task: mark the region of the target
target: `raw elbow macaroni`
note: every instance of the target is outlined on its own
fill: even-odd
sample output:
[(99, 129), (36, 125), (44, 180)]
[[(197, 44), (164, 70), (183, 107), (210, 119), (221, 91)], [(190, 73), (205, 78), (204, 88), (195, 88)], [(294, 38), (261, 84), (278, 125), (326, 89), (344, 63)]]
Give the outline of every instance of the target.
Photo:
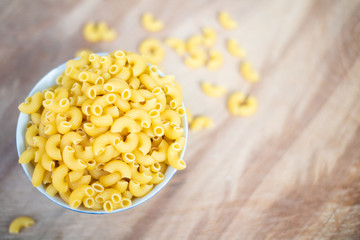
[(22, 216), (14, 219), (11, 223), (9, 227), (9, 233), (12, 234), (18, 234), (22, 228), (27, 228), (35, 224), (35, 221), (31, 218), (26, 216)]
[(109, 42), (115, 40), (117, 34), (115, 30), (109, 28), (107, 24), (104, 22), (99, 22), (97, 25), (93, 22), (90, 22), (86, 23), (83, 29), (83, 35), (86, 40), (90, 42), (96, 42), (100, 41)]
[(231, 114), (235, 116), (250, 116), (254, 114), (256, 112), (257, 108), (257, 101), (255, 97), (251, 96), (246, 97), (242, 92), (236, 92), (232, 94), (231, 95), (228, 100), (228, 108)]
[(153, 32), (157, 32), (162, 30), (163, 28), (163, 23), (160, 21), (155, 19), (153, 15), (149, 13), (144, 13), (146, 14), (143, 14), (141, 21), (143, 27), (148, 31)]
[[(182, 169), (186, 166), (184, 161), (179, 158), (184, 145), (183, 130), (181, 122), (186, 110), (182, 106), (182, 93), (173, 76), (160, 77), (155, 66), (147, 65), (145, 58), (139, 55), (122, 51), (116, 51), (104, 57), (87, 51), (82, 51), (78, 60), (70, 60), (64, 73), (57, 78), (57, 85), (41, 92), (36, 93), (19, 106), (20, 111), (31, 115), (31, 122), (25, 131), (25, 142), (26, 148), (19, 158), (20, 164), (32, 164), (34, 168), (32, 182), (35, 187), (45, 184), (46, 193), (52, 197), (58, 195), (73, 208), (83, 207), (98, 210), (112, 211), (118, 208), (130, 206), (133, 198), (141, 197), (149, 193), (155, 185), (164, 181), (164, 173), (168, 164), (178, 169)], [(141, 46), (144, 53), (159, 47), (158, 43), (149, 40)], [(91, 32), (94, 26), (88, 25), (86, 31)], [(96, 41), (96, 34), (92, 33), (91, 37)], [(14, 229), (21, 228), (19, 223)]]
[(202, 91), (207, 95), (211, 97), (220, 97), (225, 95), (226, 93), (226, 88), (222, 86), (216, 86), (211, 84), (207, 82), (203, 82), (201, 85)]
[(237, 27), (237, 23), (232, 19), (228, 12), (222, 11), (221, 11), (218, 16), (218, 19), (220, 24), (223, 28), (231, 30), (231, 29), (235, 29)]

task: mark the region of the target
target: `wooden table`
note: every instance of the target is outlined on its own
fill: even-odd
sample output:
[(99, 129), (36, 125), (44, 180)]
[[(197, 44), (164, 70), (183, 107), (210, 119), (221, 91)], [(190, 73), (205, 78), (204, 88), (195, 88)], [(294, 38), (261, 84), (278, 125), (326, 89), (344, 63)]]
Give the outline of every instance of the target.
[[(360, 1), (340, 1), (288, 1), (284, 0), (264, 1), (106, 1), (106, 5), (99, 1), (57, 1), (53, 4), (47, 2), (5, 0), (0, 2), (0, 112), (1, 133), (0, 202), (1, 207), (0, 234), (2, 239), (246, 239), (360, 239)], [(185, 103), (195, 114), (210, 116), (217, 123), (212, 129), (190, 134), (186, 154), (187, 170), (178, 173), (158, 195), (144, 204), (122, 213), (101, 216), (81, 214), (66, 210), (49, 201), (32, 186), (18, 163), (15, 142), (15, 132), (18, 113), (17, 107), (37, 81), (51, 69), (70, 58), (81, 48), (89, 48), (95, 51), (108, 51), (120, 48), (135, 51), (140, 41), (147, 36), (162, 40), (168, 36), (186, 38), (200, 32), (203, 26), (213, 27), (218, 33), (217, 49), (224, 53), (224, 65), (220, 70), (212, 72), (205, 69), (189, 70), (172, 50), (167, 48), (167, 55), (163, 67), (167, 73), (175, 74), (184, 88)], [(240, 90), (258, 97), (259, 107), (255, 116), (247, 118), (232, 117), (226, 109), (226, 98), (210, 99), (202, 93), (198, 83), (205, 80), (226, 86), (230, 92)], [(248, 59), (263, 77), (259, 83), (252, 84), (242, 79), (239, 73), (239, 61), (225, 51), (225, 39), (235, 37), (246, 50)], [(115, 42), (93, 44), (85, 41), (81, 33), (83, 25), (90, 20), (104, 20), (119, 33)], [(38, 223), (14, 237), (7, 233), (10, 220), (20, 215), (31, 215)], [(140, 15), (149, 11), (165, 22), (165, 29), (158, 33), (148, 33), (139, 24)], [(222, 9), (227, 11), (239, 22), (236, 30), (228, 31), (221, 28), (216, 19), (217, 12)]]

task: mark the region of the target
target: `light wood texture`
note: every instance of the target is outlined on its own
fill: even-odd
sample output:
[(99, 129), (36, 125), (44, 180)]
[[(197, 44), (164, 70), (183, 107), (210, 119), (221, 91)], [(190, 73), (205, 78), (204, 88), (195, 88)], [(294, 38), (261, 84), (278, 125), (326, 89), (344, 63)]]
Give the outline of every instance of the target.
[[(38, 223), (15, 237), (22, 239), (256, 239), (360, 239), (360, 1), (339, 1), (285, 0), (263, 1), (66, 1), (26, 1), (6, 0), (0, 2), (0, 113), (1, 133), (0, 202), (1, 209), (0, 238), (13, 239), (7, 232), (10, 221), (20, 215), (32, 216)], [(167, 56), (163, 67), (167, 73), (175, 74), (184, 88), (185, 103), (196, 115), (203, 114), (212, 117), (217, 125), (213, 129), (190, 134), (186, 155), (187, 169), (178, 173), (160, 193), (146, 203), (123, 213), (101, 216), (81, 214), (65, 210), (51, 202), (32, 187), (18, 163), (15, 142), (15, 132), (18, 113), (17, 107), (37, 81), (51, 69), (70, 58), (81, 48), (89, 48), (98, 51), (109, 51), (119, 48), (135, 51), (140, 41), (146, 37), (163, 39), (168, 36), (186, 38), (201, 31), (202, 26), (214, 27), (218, 33), (216, 48), (224, 53), (224, 65), (220, 70), (212, 72), (205, 69), (189, 70), (172, 50), (167, 48)], [(226, 86), (230, 92), (240, 90), (255, 95), (259, 103), (259, 109), (255, 116), (248, 118), (234, 118), (227, 112), (226, 98), (210, 99), (201, 92), (199, 85), (204, 80)], [(261, 74), (261, 81), (255, 84), (247, 83), (239, 74), (240, 61), (226, 53), (225, 40), (230, 37), (236, 38), (247, 52), (247, 58)], [(119, 33), (116, 42), (93, 44), (85, 42), (81, 34), (82, 26), (89, 20), (104, 20)], [(140, 25), (140, 15), (145, 12), (151, 12), (166, 23), (164, 30), (158, 33), (148, 33)], [(219, 26), (215, 16), (220, 9), (227, 10), (239, 24), (237, 30), (227, 31)]]

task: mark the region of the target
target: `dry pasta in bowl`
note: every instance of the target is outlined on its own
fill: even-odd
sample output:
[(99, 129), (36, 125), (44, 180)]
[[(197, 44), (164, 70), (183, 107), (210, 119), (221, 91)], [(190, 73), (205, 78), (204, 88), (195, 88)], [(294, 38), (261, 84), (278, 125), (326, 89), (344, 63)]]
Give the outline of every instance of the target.
[(83, 51), (79, 59), (71, 60), (51, 71), (35, 86), (26, 100), (19, 105), (20, 114), (17, 129), (17, 146), (19, 161), (34, 186), (51, 200), (66, 208), (85, 213), (105, 213), (122, 211), (138, 205), (152, 197), (165, 186), (177, 170), (182, 170), (187, 166), (183, 160), (187, 137), (186, 111), (182, 99), (182, 90), (173, 76), (165, 75), (155, 66), (146, 63), (146, 59), (138, 54), (118, 50), (108, 54), (97, 54)]

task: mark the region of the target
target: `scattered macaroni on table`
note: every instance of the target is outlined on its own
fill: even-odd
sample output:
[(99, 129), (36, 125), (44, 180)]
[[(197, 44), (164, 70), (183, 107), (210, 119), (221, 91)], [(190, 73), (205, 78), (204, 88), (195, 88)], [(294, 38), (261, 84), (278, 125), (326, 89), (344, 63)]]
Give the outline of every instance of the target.
[(220, 97), (225, 95), (227, 90), (226, 89), (225, 87), (221, 86), (216, 86), (211, 84), (207, 82), (203, 82), (201, 85), (201, 87), (204, 93), (209, 96), (212, 97)]
[(229, 30), (234, 29), (237, 27), (237, 23), (232, 19), (228, 12), (222, 11), (221, 11), (218, 16), (218, 18), (220, 25), (224, 28)]
[(251, 96), (246, 97), (242, 92), (236, 92), (232, 94), (231, 95), (228, 100), (228, 108), (231, 114), (235, 116), (250, 116), (254, 114), (256, 112), (257, 108), (257, 101), (255, 97)]
[(236, 57), (240, 58), (244, 58), (246, 55), (245, 50), (239, 46), (236, 40), (232, 38), (229, 38), (227, 42), (227, 49), (229, 53)]
[(57, 85), (27, 98), (25, 102), (19, 105), (19, 110), (32, 116), (25, 133), (26, 148), (19, 158), (20, 164), (32, 164), (34, 168), (32, 182), (35, 187), (45, 184), (46, 192), (49, 196), (59, 196), (74, 209), (82, 205), (86, 208), (97, 210), (103, 209), (108, 212), (120, 208), (130, 206), (133, 198), (144, 196), (165, 179), (164, 173), (169, 165), (180, 170), (187, 166), (181, 157), (185, 142), (182, 122), (185, 112), (182, 102), (181, 88), (172, 76), (160, 77), (156, 66), (147, 65), (145, 58), (136, 54), (119, 50), (102, 57), (88, 51), (81, 52), (79, 60), (71, 60), (66, 63), (66, 70), (57, 78)]
[(158, 20), (155, 19), (153, 15), (149, 13), (144, 13), (146, 14), (143, 14), (141, 21), (143, 27), (148, 31), (153, 32), (157, 32), (162, 30), (163, 28), (164, 27), (162, 22)]
[(250, 82), (258, 82), (260, 78), (259, 74), (254, 70), (249, 62), (246, 61), (241, 64), (240, 71), (245, 80), (249, 81)]
[(199, 130), (213, 127), (214, 123), (212, 119), (208, 117), (204, 116), (199, 116), (194, 118), (190, 125), (190, 129), (193, 131), (199, 131)]
[(26, 216), (22, 216), (14, 219), (11, 223), (9, 227), (9, 233), (12, 234), (18, 234), (22, 228), (27, 228), (35, 224), (35, 221), (31, 218)]

